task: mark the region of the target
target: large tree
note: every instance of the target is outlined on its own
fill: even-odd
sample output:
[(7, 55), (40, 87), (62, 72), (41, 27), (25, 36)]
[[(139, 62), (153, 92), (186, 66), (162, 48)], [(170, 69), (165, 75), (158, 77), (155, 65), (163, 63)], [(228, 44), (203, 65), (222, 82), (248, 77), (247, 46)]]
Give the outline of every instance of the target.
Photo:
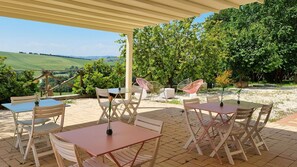
[(266, 0), (264, 4), (255, 3), (242, 6), (238, 9), (229, 9), (221, 11), (219, 14), (215, 14), (207, 21), (221, 21), (221, 29), (226, 32), (227, 36), (224, 40), (228, 43), (229, 55), (228, 63), (235, 74), (239, 79), (250, 76), (264, 76), (268, 74), (275, 74), (266, 79), (273, 81), (282, 81), (284, 74), (289, 74), (296, 71), (297, 59), (296, 60), (297, 52), (297, 1), (285, 0)]

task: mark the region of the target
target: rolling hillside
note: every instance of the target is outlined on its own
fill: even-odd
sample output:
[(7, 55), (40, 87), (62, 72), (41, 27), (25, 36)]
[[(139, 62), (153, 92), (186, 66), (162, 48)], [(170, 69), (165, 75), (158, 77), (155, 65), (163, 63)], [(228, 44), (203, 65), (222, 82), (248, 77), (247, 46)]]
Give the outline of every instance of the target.
[(63, 70), (72, 66), (82, 67), (87, 63), (93, 61), (91, 60), (87, 60), (78, 58), (60, 57), (51, 56), (41, 55), (14, 53), (0, 51), (0, 56), (7, 57), (7, 58), (4, 63), (8, 65), (13, 67), (16, 70), (43, 70), (41, 69), (50, 70)]

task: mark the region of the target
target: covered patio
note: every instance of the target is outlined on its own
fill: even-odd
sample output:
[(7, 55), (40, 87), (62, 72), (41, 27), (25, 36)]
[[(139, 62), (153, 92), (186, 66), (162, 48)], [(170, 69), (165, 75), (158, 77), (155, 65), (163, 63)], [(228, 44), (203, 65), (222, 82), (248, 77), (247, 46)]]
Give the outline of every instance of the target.
[[(182, 111), (182, 104), (176, 104), (162, 103), (143, 100), (138, 110), (141, 116), (142, 115), (147, 117), (164, 121), (164, 127), (157, 159), (155, 166), (159, 167), (180, 166), (206, 166), (210, 167), (220, 166), (235, 166), (256, 167), (260, 166), (275, 167), (281, 166), (284, 167), (293, 167), (297, 165), (297, 148), (296, 117), (292, 116), (287, 118), (273, 123), (269, 123), (263, 131), (263, 135), (270, 151), (261, 151), (263, 155), (257, 155), (252, 148), (247, 150), (248, 161), (243, 161), (240, 156), (234, 157), (235, 165), (230, 165), (223, 150), (220, 151), (224, 163), (221, 165), (217, 159), (209, 157), (207, 154), (202, 156), (197, 153), (196, 149), (189, 150), (182, 148), (189, 136), (186, 126), (185, 117)], [(0, 167), (14, 167), (18, 166), (23, 167), (30, 166), (34, 166), (33, 154), (30, 154), (25, 164), (22, 164), (23, 158), (19, 151), (14, 147), (13, 128), (13, 119), (10, 111), (2, 111), (0, 119)], [(102, 112), (99, 108), (97, 99), (81, 99), (73, 100), (69, 107), (66, 108), (65, 125), (64, 131), (75, 129), (92, 125), (95, 125), (100, 112)], [(53, 155), (40, 158), (41, 166), (48, 167), (53, 167), (57, 166), (54, 155)], [(145, 145), (143, 150), (144, 152), (152, 148), (153, 144), (149, 143)], [(209, 153), (209, 146), (203, 146), (202, 148), (205, 153)], [(85, 156), (89, 156), (82, 151), (81, 153)], [(202, 100), (204, 95), (201, 95)]]

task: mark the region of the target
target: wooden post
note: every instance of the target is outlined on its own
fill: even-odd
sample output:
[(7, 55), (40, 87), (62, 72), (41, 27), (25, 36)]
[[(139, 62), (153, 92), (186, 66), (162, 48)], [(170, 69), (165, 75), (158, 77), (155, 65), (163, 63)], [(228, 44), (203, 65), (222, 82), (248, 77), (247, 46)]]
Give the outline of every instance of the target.
[(48, 87), (49, 83), (48, 76), (49, 75), (48, 71), (45, 71), (45, 95), (47, 99), (48, 97)]
[[(132, 32), (126, 34), (126, 73), (125, 84), (125, 88), (130, 91), (131, 91), (132, 85), (132, 66), (133, 50), (133, 31), (130, 31)], [(126, 93), (125, 98), (126, 99), (130, 99), (131, 97), (131, 93)]]

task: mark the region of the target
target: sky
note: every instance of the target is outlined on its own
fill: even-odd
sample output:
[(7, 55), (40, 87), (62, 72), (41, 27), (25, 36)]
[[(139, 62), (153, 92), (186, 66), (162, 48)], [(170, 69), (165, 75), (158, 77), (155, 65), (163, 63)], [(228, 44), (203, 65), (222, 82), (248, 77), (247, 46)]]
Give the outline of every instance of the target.
[[(42, 53), (62, 55), (69, 56), (119, 56), (120, 54), (119, 49), (120, 45), (114, 42), (120, 38), (119, 34), (105, 31), (94, 30), (60, 25), (17, 19), (4, 17), (0, 17), (0, 51), (15, 52), (27, 52)], [(206, 13), (208, 14), (203, 14), (199, 17), (194, 20), (197, 22), (204, 22), (205, 18), (213, 13)]]

